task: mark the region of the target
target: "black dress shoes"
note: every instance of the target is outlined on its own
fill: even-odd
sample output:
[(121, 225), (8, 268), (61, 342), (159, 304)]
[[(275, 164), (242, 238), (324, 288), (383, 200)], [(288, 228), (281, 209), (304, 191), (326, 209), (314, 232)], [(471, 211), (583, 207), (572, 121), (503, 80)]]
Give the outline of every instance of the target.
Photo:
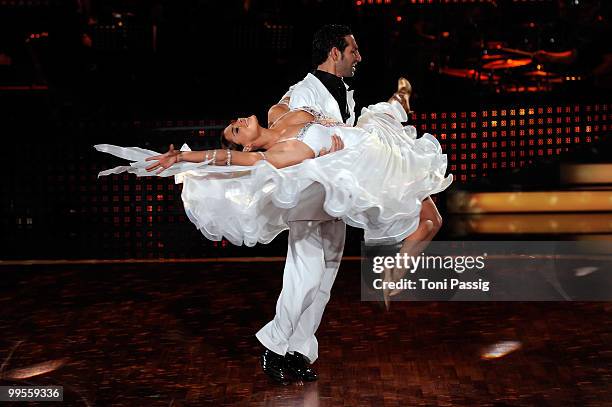
[(269, 377), (276, 382), (285, 385), (289, 384), (292, 380), (291, 373), (288, 368), (287, 363), (284, 357), (277, 354), (268, 349), (266, 349), (261, 356), (260, 360), (263, 371)]
[(286, 363), (291, 373), (292, 373), (298, 378), (304, 381), (316, 381), (318, 378), (317, 372), (312, 368), (308, 364), (307, 359), (303, 355), (298, 352), (294, 352), (293, 354), (287, 353), (285, 356)]

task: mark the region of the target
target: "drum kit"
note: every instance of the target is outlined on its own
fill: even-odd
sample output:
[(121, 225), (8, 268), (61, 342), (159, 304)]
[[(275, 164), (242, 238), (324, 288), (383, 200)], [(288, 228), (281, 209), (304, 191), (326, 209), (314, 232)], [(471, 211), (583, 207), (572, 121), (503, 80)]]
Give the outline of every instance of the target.
[(582, 80), (580, 76), (557, 73), (545, 70), (543, 64), (536, 61), (534, 57), (534, 53), (512, 48), (505, 47), (503, 43), (491, 41), (482, 50), (479, 62), (472, 68), (439, 67), (436, 71), (441, 75), (449, 77), (458, 78), (488, 87), (496, 93), (503, 94), (529, 92), (548, 92), (554, 90), (568, 81)]

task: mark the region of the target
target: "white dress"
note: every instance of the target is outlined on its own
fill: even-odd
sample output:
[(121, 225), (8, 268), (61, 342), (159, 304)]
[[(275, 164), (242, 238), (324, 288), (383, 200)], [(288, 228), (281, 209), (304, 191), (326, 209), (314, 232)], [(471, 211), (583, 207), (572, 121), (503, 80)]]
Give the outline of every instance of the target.
[[(208, 239), (219, 240), (224, 237), (234, 244), (252, 246), (258, 243), (269, 243), (281, 232), (288, 229), (289, 211), (300, 204), (303, 193), (317, 183), (326, 191), (322, 209), (331, 216), (342, 219), (346, 224), (364, 229), (365, 244), (390, 244), (400, 242), (418, 228), (421, 203), (424, 199), (447, 188), (452, 183), (452, 175), (446, 176), (447, 159), (438, 141), (428, 133), (417, 139), (415, 127), (409, 126), (403, 127), (401, 121), (406, 115), (397, 106), (384, 102), (364, 108), (355, 128), (332, 123), (320, 117), (300, 131), (297, 138), (311, 147), (316, 154), (321, 148), (331, 146), (331, 137), (334, 133), (342, 138), (346, 148), (337, 152), (305, 161), (295, 166), (277, 169), (264, 160), (251, 167), (226, 166), (210, 166), (203, 163), (180, 163), (165, 171), (162, 176), (175, 176), (176, 181), (183, 183), (182, 198), (187, 216)], [(127, 171), (141, 176), (152, 175), (143, 169), (151, 162), (143, 162), (146, 157), (160, 154), (149, 150), (102, 145), (97, 145), (96, 149), (133, 161), (130, 166), (117, 167), (99, 174), (106, 175)]]

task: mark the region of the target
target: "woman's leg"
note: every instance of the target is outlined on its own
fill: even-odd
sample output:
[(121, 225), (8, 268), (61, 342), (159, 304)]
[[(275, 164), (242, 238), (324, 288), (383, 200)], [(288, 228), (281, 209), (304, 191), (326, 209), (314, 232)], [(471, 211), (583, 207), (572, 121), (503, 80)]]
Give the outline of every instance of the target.
[[(430, 222), (432, 226), (426, 226), (427, 233), (422, 233), (417, 236), (417, 231), (404, 240), (415, 241), (430, 242), (440, 229), (442, 225), (442, 218), (432, 199), (429, 197), (422, 202), (422, 208), (420, 214), (420, 222), (425, 223)], [(426, 248), (427, 244), (426, 244), (417, 251), (418, 253)]]
[[(408, 256), (417, 256), (427, 247), (429, 243), (438, 232), (442, 225), (442, 218), (437, 209), (432, 199), (428, 197), (422, 203), (419, 226), (415, 232), (414, 232), (405, 239), (399, 252)], [(407, 273), (408, 269), (386, 269), (384, 281), (400, 281)], [(403, 290), (398, 289), (393, 290), (389, 290), (383, 294), (387, 308), (388, 306), (388, 297), (396, 295)]]

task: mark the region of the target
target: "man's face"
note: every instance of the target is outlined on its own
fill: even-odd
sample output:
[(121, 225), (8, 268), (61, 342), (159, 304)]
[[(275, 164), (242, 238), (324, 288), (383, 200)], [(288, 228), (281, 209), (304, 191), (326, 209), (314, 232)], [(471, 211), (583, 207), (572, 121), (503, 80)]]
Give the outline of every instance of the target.
[(353, 35), (349, 35), (344, 37), (347, 45), (341, 55), (341, 59), (337, 62), (337, 75), (343, 77), (353, 77), (355, 73), (356, 69), (356, 65), (362, 60), (358, 47)]

